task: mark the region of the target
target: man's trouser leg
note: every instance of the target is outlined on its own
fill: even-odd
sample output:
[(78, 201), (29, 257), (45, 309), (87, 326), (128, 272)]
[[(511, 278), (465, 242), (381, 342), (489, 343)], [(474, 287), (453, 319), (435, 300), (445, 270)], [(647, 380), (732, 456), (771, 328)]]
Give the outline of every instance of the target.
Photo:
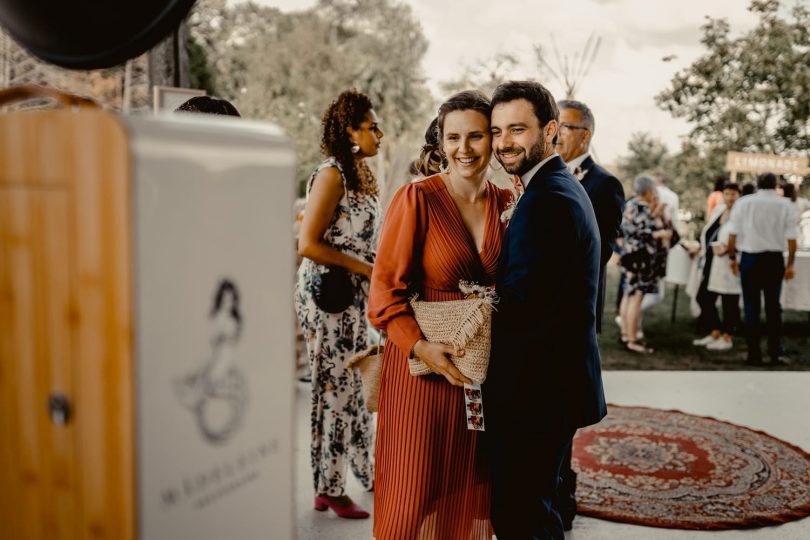
[(573, 434), (569, 431), (548, 430), (543, 432), (500, 435), (493, 434), (492, 448), (492, 505), (491, 518), (493, 527), (498, 540), (564, 540), (563, 524), (556, 506), (556, 496), (561, 461), (569, 450)]
[(576, 481), (577, 475), (573, 470), (571, 465), (572, 455), (572, 444), (564, 457), (560, 469), (560, 477), (557, 492), (557, 507), (565, 530), (570, 530), (571, 526), (576, 514), (576, 499), (575, 495), (576, 489)]
[(747, 358), (749, 362), (760, 362), (762, 358), (760, 343), (761, 333), (760, 324), (762, 281), (759, 254), (744, 253), (741, 254), (740, 267), (740, 273), (743, 298), (747, 348)]
[(783, 354), (783, 350), (781, 338), (782, 330), (782, 323), (780, 298), (785, 268), (783, 254), (779, 252), (769, 252), (761, 255), (763, 266), (763, 283), (765, 311), (767, 322), (767, 332), (768, 354), (773, 361)]

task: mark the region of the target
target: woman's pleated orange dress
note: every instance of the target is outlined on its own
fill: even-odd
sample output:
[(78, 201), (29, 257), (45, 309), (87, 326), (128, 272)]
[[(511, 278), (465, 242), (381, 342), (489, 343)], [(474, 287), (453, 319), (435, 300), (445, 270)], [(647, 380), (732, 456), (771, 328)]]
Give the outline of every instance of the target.
[(369, 318), (373, 325), (387, 333), (382, 372), (377, 431), (373, 535), (379, 540), (433, 539), (438, 540), (491, 540), (492, 534), (489, 520), (490, 488), (488, 467), (477, 457), (477, 432), (467, 429), (463, 388), (454, 387), (438, 374), (416, 377), (409, 374), (407, 361), (414, 344), (423, 337), (407, 302), (415, 292), (425, 301), (457, 300), (463, 297), (458, 288), (460, 279), (493, 285), (505, 226), (499, 218), (512, 194), (487, 182), (483, 249), (479, 253), (443, 180), (437, 175), (404, 186), (398, 191), (387, 212), (373, 273), (369, 301)]

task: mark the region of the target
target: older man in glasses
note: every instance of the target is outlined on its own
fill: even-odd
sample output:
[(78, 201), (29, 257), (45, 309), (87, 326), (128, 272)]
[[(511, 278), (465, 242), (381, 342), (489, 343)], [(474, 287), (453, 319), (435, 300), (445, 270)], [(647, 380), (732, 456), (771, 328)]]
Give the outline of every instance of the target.
[(557, 103), (560, 110), (560, 126), (556, 149), (566, 163), (570, 171), (578, 178), (588, 194), (594, 209), (600, 233), (601, 247), (601, 265), (600, 286), (597, 307), (597, 329), (601, 331), (601, 322), (604, 303), (605, 283), (605, 266), (611, 256), (612, 248), (618, 234), (625, 202), (623, 187), (617, 178), (595, 162), (590, 154), (590, 145), (594, 131), (594, 118), (592, 112), (584, 103), (573, 100), (564, 100)]
[[(594, 117), (589, 107), (581, 102), (573, 100), (558, 101), (560, 113), (560, 125), (556, 148), (570, 170), (585, 189), (593, 206), (600, 234), (601, 245), (600, 272), (596, 311), (596, 329), (600, 332), (604, 305), (606, 274), (606, 265), (612, 254), (612, 248), (619, 232), (625, 201), (623, 188), (618, 179), (594, 161), (590, 154), (590, 145), (594, 130)], [(571, 455), (569, 451), (562, 464), (560, 474), (560, 485), (558, 491), (558, 504), (565, 530), (570, 530), (576, 511), (575, 489), (576, 485), (576, 476), (571, 467)]]

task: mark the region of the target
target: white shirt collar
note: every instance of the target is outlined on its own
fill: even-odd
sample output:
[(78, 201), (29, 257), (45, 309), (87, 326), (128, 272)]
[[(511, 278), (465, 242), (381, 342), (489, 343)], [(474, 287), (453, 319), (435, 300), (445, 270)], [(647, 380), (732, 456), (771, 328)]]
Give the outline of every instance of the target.
[(577, 167), (580, 167), (583, 162), (590, 156), (590, 152), (586, 152), (573, 159), (566, 164), (569, 171), (573, 174)]
[(520, 180), (523, 185), (524, 189), (527, 188), (528, 184), (532, 178), (542, 166), (552, 159), (559, 155), (554, 151), (552, 154), (538, 163), (531, 169), (528, 172), (521, 176)]

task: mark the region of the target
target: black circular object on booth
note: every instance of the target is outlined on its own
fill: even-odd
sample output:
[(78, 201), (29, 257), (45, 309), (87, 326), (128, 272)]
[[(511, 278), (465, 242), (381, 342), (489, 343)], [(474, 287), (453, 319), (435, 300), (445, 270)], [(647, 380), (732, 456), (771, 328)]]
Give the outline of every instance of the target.
[(71, 69), (100, 69), (120, 64), (145, 52), (175, 30), (193, 5), (195, 0), (140, 0), (125, 3), (107, 0), (54, 1), (50, 0), (0, 0), (0, 25), (22, 46), (34, 55), (52, 64)]

